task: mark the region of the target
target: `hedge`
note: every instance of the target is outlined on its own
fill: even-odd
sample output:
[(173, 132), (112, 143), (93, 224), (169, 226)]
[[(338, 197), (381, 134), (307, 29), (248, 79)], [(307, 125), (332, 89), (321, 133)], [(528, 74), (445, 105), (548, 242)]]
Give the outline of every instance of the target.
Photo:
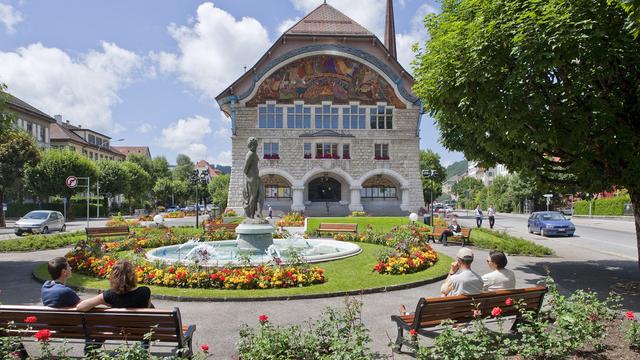
[[(24, 204), (14, 203), (9, 203), (8, 208), (5, 214), (6, 217), (22, 217), (27, 213), (34, 210), (52, 210), (64, 213), (63, 204), (61, 203), (43, 203), (40, 205), (33, 203)], [(87, 207), (86, 200), (82, 201), (80, 200), (72, 200), (70, 205), (67, 206), (67, 219), (80, 218), (86, 218), (87, 212)], [(90, 202), (90, 217), (97, 217), (97, 204), (95, 199)], [(107, 208), (104, 204), (104, 201), (101, 201), (101, 205), (100, 212), (101, 216), (107, 215)]]
[(509, 255), (540, 256), (547, 256), (555, 254), (550, 248), (536, 244), (532, 241), (510, 235), (503, 231), (502, 232), (481, 228), (473, 228), (471, 233), (470, 244), (477, 247), (485, 249), (501, 251)]
[[(624, 204), (630, 202), (629, 194), (622, 196), (597, 199), (593, 201), (591, 214), (598, 216), (620, 216), (624, 215)], [(579, 215), (589, 215), (589, 200), (582, 200), (574, 203), (574, 214)]]
[(86, 236), (84, 231), (75, 231), (77, 232), (65, 233), (61, 233), (49, 235), (30, 235), (22, 238), (12, 239), (0, 241), (0, 252), (25, 251), (52, 249), (59, 248), (75, 244), (80, 240), (84, 240)]

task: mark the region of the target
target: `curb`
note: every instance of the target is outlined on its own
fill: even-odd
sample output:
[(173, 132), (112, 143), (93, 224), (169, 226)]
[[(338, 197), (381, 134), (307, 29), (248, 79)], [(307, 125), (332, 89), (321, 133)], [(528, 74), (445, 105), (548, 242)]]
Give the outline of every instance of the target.
[[(410, 283), (382, 287), (348, 291), (330, 293), (298, 295), (259, 297), (244, 297), (240, 298), (232, 297), (197, 297), (164, 295), (155, 295), (152, 293), (151, 298), (161, 300), (170, 300), (182, 302), (248, 302), (271, 301), (281, 301), (296, 300), (317, 299), (350, 296), (380, 293), (392, 291), (408, 289), (441, 281), (447, 278), (446, 274), (433, 278)], [(67, 285), (77, 291), (81, 291), (89, 293), (100, 294), (102, 290), (91, 288), (73, 286)], [(42, 284), (46, 281), (36, 276), (34, 268), (31, 275), (34, 279)]]

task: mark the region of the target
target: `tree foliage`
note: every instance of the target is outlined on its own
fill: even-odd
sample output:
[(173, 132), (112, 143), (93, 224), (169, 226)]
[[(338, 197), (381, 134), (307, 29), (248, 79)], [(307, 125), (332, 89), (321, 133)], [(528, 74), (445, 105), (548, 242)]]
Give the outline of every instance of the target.
[(171, 172), (169, 168), (169, 164), (167, 160), (164, 156), (156, 156), (152, 161), (152, 170), (150, 176), (156, 181), (160, 179), (167, 178), (171, 178)]
[(143, 205), (144, 200), (146, 200), (151, 190), (151, 179), (149, 175), (141, 166), (134, 162), (128, 161), (124, 161), (122, 166), (127, 176), (128, 185), (125, 190), (125, 195), (130, 205), (130, 207), (134, 205)]
[[(98, 175), (98, 171), (94, 162), (76, 152), (68, 150), (52, 149), (44, 153), (40, 162), (33, 166), (27, 167), (25, 174), (27, 186), (30, 192), (41, 197), (56, 196), (71, 198), (74, 194), (86, 192), (86, 188), (78, 187), (71, 189), (66, 186), (66, 180), (68, 176), (85, 177), (90, 177), (92, 183), (96, 181)], [(87, 182), (80, 180), (80, 185), (84, 185)]]
[(192, 173), (195, 168), (194, 164), (188, 156), (183, 154), (179, 154), (176, 159), (176, 166), (173, 172), (173, 178), (177, 180), (188, 180)]
[(128, 181), (127, 172), (123, 166), (123, 162), (110, 160), (101, 160), (97, 165), (99, 176), (100, 193), (103, 194), (111, 193), (113, 195), (123, 194), (127, 192)]
[(465, 177), (452, 186), (451, 192), (459, 197), (458, 204), (465, 208), (475, 208), (476, 204), (475, 202), (476, 194), (481, 191), (484, 187), (482, 181), (472, 177)]
[(173, 183), (174, 181), (168, 178), (159, 178), (155, 183), (152, 189), (153, 194), (157, 204), (169, 205), (173, 205), (171, 201), (172, 201), (172, 196), (174, 193)]
[(6, 92), (7, 87), (4, 83), (0, 83), (0, 133), (7, 131), (11, 128), (13, 121), (15, 117), (13, 113), (9, 112), (7, 109), (7, 101), (8, 95)]
[(433, 193), (433, 199), (435, 199), (442, 194), (442, 184), (446, 179), (446, 169), (441, 164), (439, 155), (431, 150), (421, 150), (420, 155), (420, 170), (428, 170), (435, 171), (434, 175), (431, 178), (422, 176), (422, 186), (424, 198), (426, 202), (430, 201), (431, 190)]
[(221, 174), (221, 175), (211, 178), (208, 185), (208, 190), (211, 197), (213, 203), (220, 207), (221, 211), (222, 211), (226, 208), (229, 188), (230, 176), (229, 174)]
[(558, 184), (591, 192), (599, 192), (614, 185), (625, 187), (629, 190), (636, 212), (636, 229), (640, 230), (640, 116), (638, 96), (640, 85), (640, 41), (628, 29), (628, 12), (607, 0), (443, 0), (441, 14), (427, 16), (425, 23), (430, 36), (423, 50), (419, 50), (414, 69), (416, 80), (414, 91), (423, 99), (426, 109), (433, 114), (441, 130), (442, 143), (451, 150), (462, 151), (467, 159), (479, 161), (481, 166), (501, 163), (527, 177), (531, 176), (546, 184)]

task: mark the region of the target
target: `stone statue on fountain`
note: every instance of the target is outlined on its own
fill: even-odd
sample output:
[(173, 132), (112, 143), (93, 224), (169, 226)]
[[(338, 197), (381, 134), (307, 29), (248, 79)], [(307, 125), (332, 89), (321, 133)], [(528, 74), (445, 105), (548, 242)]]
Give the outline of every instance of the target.
[(256, 152), (258, 143), (256, 137), (249, 137), (247, 145), (249, 149), (245, 157), (244, 174), (243, 204), (245, 215), (248, 218), (242, 223), (251, 224), (268, 224), (268, 221), (262, 217), (263, 208), (265, 196), (265, 191), (264, 184), (259, 175), (258, 165), (259, 159)]

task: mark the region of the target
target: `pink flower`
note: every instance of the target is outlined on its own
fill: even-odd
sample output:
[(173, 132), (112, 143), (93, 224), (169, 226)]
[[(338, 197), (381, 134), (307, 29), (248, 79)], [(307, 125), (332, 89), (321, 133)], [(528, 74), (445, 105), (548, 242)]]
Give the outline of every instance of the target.
[(25, 324), (26, 323), (33, 323), (37, 322), (37, 318), (34, 316), (29, 316), (24, 319)]
[(259, 316), (259, 322), (262, 324), (267, 323), (269, 319), (267, 315), (266, 315), (263, 314)]
[(499, 307), (494, 307), (491, 312), (491, 315), (494, 317), (500, 316), (502, 313), (502, 309)]
[(634, 312), (630, 311), (627, 311), (626, 316), (626, 318), (630, 320), (634, 320)]
[(511, 298), (507, 298), (505, 301), (505, 305), (507, 306), (511, 306), (513, 304), (513, 300)]
[(44, 342), (48, 341), (50, 339), (51, 335), (51, 334), (50, 330), (46, 329), (42, 329), (38, 331), (34, 336), (37, 340), (37, 341)]
[(474, 309), (473, 311), (472, 309), (473, 317), (480, 317), (482, 315), (482, 311), (477, 309)]
[(202, 344), (204, 345), (200, 345), (202, 346), (200, 347), (203, 352), (207, 353), (209, 350), (209, 346), (206, 344)]
[(417, 331), (415, 329), (411, 329), (409, 332), (410, 336), (412, 336), (412, 337), (417, 335)]

